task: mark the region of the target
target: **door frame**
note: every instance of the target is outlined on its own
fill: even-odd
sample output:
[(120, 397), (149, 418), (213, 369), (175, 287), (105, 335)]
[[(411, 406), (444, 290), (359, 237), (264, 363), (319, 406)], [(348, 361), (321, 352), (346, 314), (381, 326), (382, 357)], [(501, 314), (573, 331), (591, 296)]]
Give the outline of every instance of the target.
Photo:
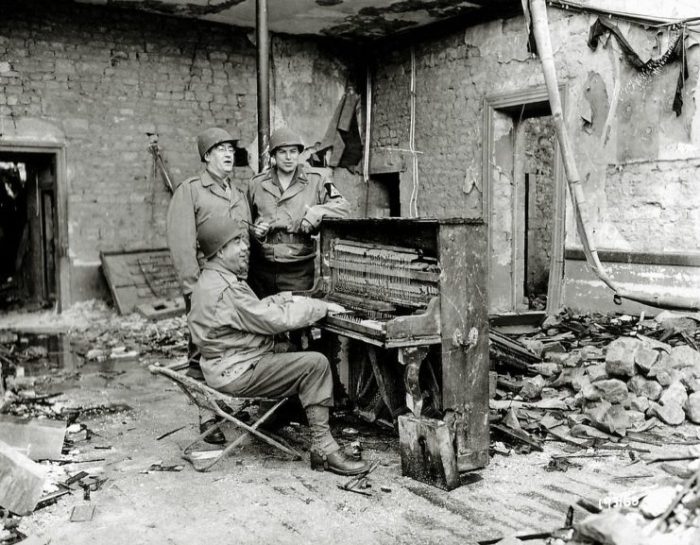
[[(493, 172), (491, 160), (494, 154), (494, 117), (496, 112), (507, 113), (515, 107), (549, 103), (548, 93), (545, 84), (536, 87), (510, 92), (489, 95), (484, 98), (483, 116), (482, 179), (484, 183), (483, 217), (488, 221), (493, 211)], [(558, 140), (555, 144), (554, 179), (554, 199), (552, 243), (550, 260), (546, 314), (556, 313), (561, 306), (564, 266), (565, 208), (566, 188), (563, 165)], [(510, 309), (513, 314), (524, 314), (517, 310), (518, 306), (516, 299), (517, 287), (516, 282), (517, 270), (515, 272), (518, 244), (513, 236), (511, 285), (510, 289)], [(487, 237), (488, 258), (487, 263), (490, 277), (491, 261), (492, 227), (489, 222)], [(562, 107), (565, 113), (567, 85), (560, 85), (559, 90), (562, 100)], [(513, 210), (513, 227), (523, 215)], [(519, 204), (514, 190), (513, 207)], [(514, 151), (515, 147), (515, 133), (514, 135)]]
[(68, 223), (67, 219), (68, 203), (66, 160), (66, 150), (64, 145), (55, 143), (16, 141), (9, 139), (3, 139), (0, 143), (0, 152), (7, 153), (20, 153), (52, 155), (54, 159), (56, 174), (56, 267), (55, 277), (58, 313), (70, 306), (70, 264), (68, 252)]

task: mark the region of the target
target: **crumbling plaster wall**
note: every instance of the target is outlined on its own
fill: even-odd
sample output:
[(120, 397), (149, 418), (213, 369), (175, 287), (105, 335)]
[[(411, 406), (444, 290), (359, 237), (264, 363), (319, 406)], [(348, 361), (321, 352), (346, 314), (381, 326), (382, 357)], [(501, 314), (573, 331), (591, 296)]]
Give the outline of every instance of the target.
[[(550, 29), (559, 81), (567, 86), (565, 121), (569, 130), (589, 207), (585, 211), (594, 242), (601, 248), (638, 252), (671, 252), (696, 253), (700, 251), (700, 192), (697, 187), (700, 116), (695, 114), (700, 46), (687, 49), (690, 74), (684, 93), (685, 105), (679, 118), (671, 108), (680, 65), (677, 61), (649, 76), (639, 76), (621, 55), (618, 44), (604, 40), (594, 52), (587, 45), (588, 31), (597, 16), (549, 9)], [(483, 102), (488, 95), (520, 91), (544, 85), (540, 62), (527, 53), (525, 24), (521, 17), (482, 24), (447, 36), (389, 49), (377, 55), (374, 95), (372, 148), (408, 148), (410, 121), (411, 49), (415, 54), (415, 85), (416, 91), (415, 142), (418, 166), (418, 208), (420, 215), (482, 217), (482, 188)], [(619, 21), (620, 28), (641, 55), (657, 57), (667, 50), (671, 36)], [(572, 211), (567, 202), (566, 247), (579, 247)], [(494, 184), (493, 200), (508, 199), (512, 189), (505, 184)], [(411, 194), (412, 171), (402, 174), (402, 195)], [(492, 240), (493, 253), (508, 253), (510, 248), (499, 248), (498, 236)], [(500, 244), (512, 244), (505, 235)], [(491, 225), (491, 235), (500, 229)], [(594, 281), (591, 289), (600, 289)]]
[[(49, 12), (28, 2), (5, 4), (0, 22), (0, 145), (43, 142), (65, 147), (67, 173), (69, 250), (73, 301), (98, 295), (103, 284), (99, 270), (99, 252), (165, 246), (165, 217), (170, 196), (160, 176), (154, 179), (148, 133), (156, 133), (171, 176), (177, 183), (201, 169), (195, 142), (196, 133), (209, 126), (223, 126), (245, 147), (256, 139), (256, 71), (255, 48), (244, 32), (224, 25), (98, 7), (54, 4)], [(273, 40), (273, 64), (277, 71), (271, 94), (276, 123), (295, 125), (307, 139), (321, 139), (348, 79), (345, 59), (312, 41), (275, 36)], [(236, 181), (242, 188), (253, 173), (250, 167), (236, 168)], [(340, 174), (351, 195), (358, 178)]]

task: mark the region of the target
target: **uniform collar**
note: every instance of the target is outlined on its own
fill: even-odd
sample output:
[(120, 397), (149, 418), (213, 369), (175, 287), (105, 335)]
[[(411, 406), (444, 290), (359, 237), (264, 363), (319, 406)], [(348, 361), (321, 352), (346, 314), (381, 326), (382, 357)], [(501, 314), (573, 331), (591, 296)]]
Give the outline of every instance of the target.
[(240, 278), (234, 273), (222, 264), (215, 260), (208, 260), (202, 267), (203, 270), (211, 270), (220, 273), (224, 278), (228, 282), (238, 281), (240, 282), (245, 281), (245, 278)]
[(239, 192), (235, 191), (235, 187), (231, 182), (229, 177), (223, 178), (224, 185), (220, 184), (216, 177), (212, 173), (205, 169), (202, 173), (200, 177), (202, 185), (217, 196), (227, 199), (229, 199), (229, 195), (226, 191), (230, 189), (231, 193), (230, 196), (233, 206), (240, 198)]
[(230, 177), (219, 178), (205, 168), (201, 176), (202, 185), (206, 187), (210, 186), (214, 184), (221, 186), (230, 185)]
[(301, 164), (296, 166), (296, 168), (291, 181), (285, 192), (283, 194), (279, 181), (276, 169), (271, 169), (267, 171), (267, 176), (263, 179), (262, 186), (269, 192), (279, 197), (289, 198), (302, 190), (304, 185), (308, 184), (308, 179), (305, 170)]

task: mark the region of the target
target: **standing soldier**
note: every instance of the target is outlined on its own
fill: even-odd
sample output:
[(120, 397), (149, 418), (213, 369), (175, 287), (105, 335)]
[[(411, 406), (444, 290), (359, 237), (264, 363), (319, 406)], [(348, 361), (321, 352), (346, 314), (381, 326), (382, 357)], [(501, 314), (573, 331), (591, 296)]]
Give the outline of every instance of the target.
[(282, 128), (275, 131), (270, 138), (271, 168), (253, 177), (248, 185), (248, 198), (255, 225), (253, 229), (254, 238), (252, 245), (250, 285), (260, 298), (284, 291), (301, 291), (311, 289), (314, 283), (315, 245), (312, 235), (316, 233), (323, 217), (346, 217), (349, 213), (349, 205), (324, 172), (299, 163), (299, 157), (304, 148), (301, 138), (289, 128)]
[[(186, 180), (176, 188), (170, 203), (167, 216), (167, 238), (174, 265), (180, 281), (188, 314), (191, 307), (191, 295), (200, 273), (200, 266), (204, 261), (197, 244), (197, 231), (206, 220), (213, 216), (225, 216), (237, 221), (251, 222), (250, 209), (244, 194), (230, 181), (234, 163), (234, 140), (228, 132), (220, 128), (209, 128), (197, 136), (198, 151), (205, 168), (200, 174)], [(188, 348), (189, 368), (187, 372), (188, 376), (203, 380), (198, 353), (190, 337)], [(200, 410), (199, 419), (202, 433), (214, 423), (215, 418), (212, 412)], [(218, 430), (204, 439), (210, 443), (221, 444), (225, 442), (223, 434)]]

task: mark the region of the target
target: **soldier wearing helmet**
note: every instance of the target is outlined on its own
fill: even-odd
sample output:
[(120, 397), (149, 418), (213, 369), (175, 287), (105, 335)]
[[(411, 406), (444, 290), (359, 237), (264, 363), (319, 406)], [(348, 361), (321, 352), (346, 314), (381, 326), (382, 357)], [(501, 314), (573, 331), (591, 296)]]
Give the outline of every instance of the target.
[(197, 237), (201, 248), (207, 259), (193, 293), (191, 311), (188, 316), (188, 324), (192, 337), (202, 351), (201, 365), (209, 386), (223, 392), (237, 396), (298, 397), (308, 419), (311, 437), (310, 462), (313, 469), (330, 471), (343, 475), (355, 475), (368, 471), (368, 463), (348, 458), (333, 437), (329, 424), (330, 409), (334, 404), (332, 375), (328, 359), (319, 352), (298, 352), (276, 353), (274, 336), (291, 329), (308, 326), (330, 313), (344, 312), (343, 307), (333, 303), (285, 293), (259, 299), (245, 281), (248, 267), (248, 228), (242, 224), (236, 225), (222, 217), (212, 217), (199, 227)]
[[(234, 139), (226, 130), (214, 127), (207, 129), (198, 135), (197, 144), (199, 155), (204, 167), (199, 174), (184, 181), (176, 188), (170, 203), (167, 216), (167, 238), (173, 261), (184, 294), (187, 311), (190, 310), (191, 294), (200, 274), (200, 265), (204, 263), (204, 257), (197, 244), (197, 231), (204, 222), (215, 215), (237, 220), (251, 221), (250, 208), (243, 192), (236, 187), (231, 180), (234, 163)], [(189, 351), (190, 367), (187, 374), (195, 378), (203, 378), (194, 346), (190, 340)], [(200, 412), (200, 429), (209, 428), (214, 415)], [(226, 440), (220, 431), (206, 438), (209, 442), (222, 443)]]
[(248, 281), (258, 296), (263, 297), (283, 291), (301, 291), (310, 289), (314, 282), (315, 245), (312, 236), (317, 230), (323, 217), (346, 217), (349, 213), (349, 205), (323, 170), (312, 168), (299, 162), (300, 156), (305, 147), (297, 132), (285, 127), (276, 130), (270, 137), (271, 168), (253, 177), (248, 185), (248, 198), (254, 222), (251, 259), (251, 274)]

